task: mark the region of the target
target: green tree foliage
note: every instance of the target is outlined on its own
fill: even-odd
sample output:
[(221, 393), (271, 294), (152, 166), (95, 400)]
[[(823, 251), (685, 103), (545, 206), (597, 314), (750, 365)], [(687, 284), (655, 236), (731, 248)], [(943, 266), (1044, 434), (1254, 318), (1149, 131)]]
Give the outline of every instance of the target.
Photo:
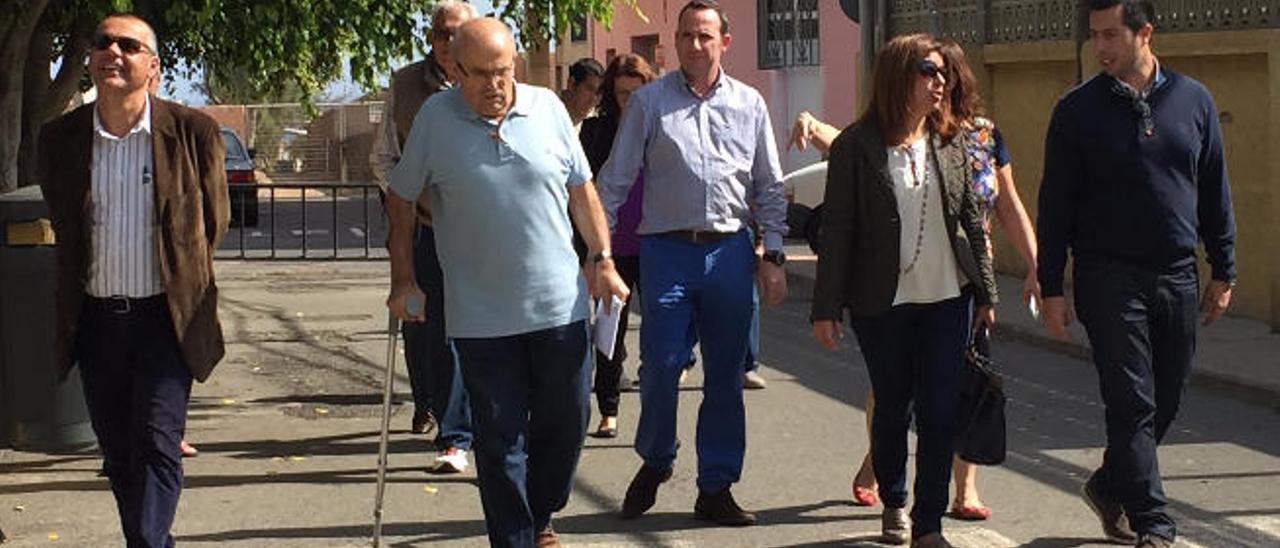
[[(131, 12), (151, 22), (157, 33), (164, 74), (190, 76), (208, 66), (232, 88), (266, 97), (295, 95), (306, 103), (327, 83), (342, 77), (345, 69), (364, 89), (375, 90), (379, 76), (389, 73), (392, 63), (416, 57), (426, 50), (423, 25), (437, 0), (0, 0), (0, 192), (31, 183), (35, 136), (41, 124), (62, 112), (74, 94), (87, 84), (83, 69), (93, 28), (107, 13)], [(587, 13), (599, 21), (610, 22), (616, 2), (634, 9), (636, 0), (472, 0), (483, 14), (498, 10), (500, 17), (514, 25), (526, 46), (551, 39), (556, 28), (567, 29), (573, 14)], [(61, 59), (61, 71), (51, 78), (47, 67)]]

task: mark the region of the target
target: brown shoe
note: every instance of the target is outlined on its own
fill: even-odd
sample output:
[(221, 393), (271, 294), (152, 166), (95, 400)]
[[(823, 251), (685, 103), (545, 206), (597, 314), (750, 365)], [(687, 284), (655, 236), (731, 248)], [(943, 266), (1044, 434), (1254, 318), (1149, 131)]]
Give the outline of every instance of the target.
[(1131, 527), (1122, 507), (1117, 501), (1107, 498), (1101, 491), (1097, 483), (1097, 471), (1095, 471), (1085, 483), (1081, 491), (1083, 499), (1100, 520), (1105, 537), (1114, 542), (1124, 544), (1133, 544), (1138, 541), (1138, 537)]
[(557, 548), (561, 546), (557, 535), (549, 523), (547, 526), (536, 534), (535, 543), (536, 548)]
[(941, 533), (931, 533), (911, 541), (911, 548), (953, 548), (953, 545), (950, 544)]
[(756, 524), (756, 516), (752, 513), (743, 510), (735, 501), (728, 487), (715, 493), (711, 493), (700, 490), (695, 505), (695, 517), (700, 520), (709, 521), (725, 526), (747, 526)]
[(1139, 548), (1170, 548), (1174, 545), (1175, 541), (1164, 538), (1157, 535), (1144, 534), (1138, 542), (1136, 546)]
[(896, 545), (904, 545), (911, 541), (911, 522), (906, 508), (893, 508), (886, 506), (882, 512), (882, 541), (887, 544)]
[(656, 501), (656, 495), (659, 485), (669, 480), (672, 474), (672, 469), (660, 470), (643, 464), (628, 487), (620, 515), (625, 519), (632, 519), (638, 517), (650, 509)]
[(434, 417), (430, 411), (419, 411), (415, 410), (412, 419), (410, 432), (414, 434), (426, 434), (434, 430), (436, 425)]

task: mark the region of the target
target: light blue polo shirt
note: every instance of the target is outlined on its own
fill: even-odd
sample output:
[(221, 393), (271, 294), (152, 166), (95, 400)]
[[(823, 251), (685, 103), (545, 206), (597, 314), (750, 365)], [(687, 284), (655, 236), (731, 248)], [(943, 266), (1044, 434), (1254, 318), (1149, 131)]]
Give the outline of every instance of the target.
[(571, 243), (572, 233), (568, 212), (568, 188), (591, 180), (590, 168), (563, 103), (550, 90), (516, 83), (515, 102), (501, 124), (480, 117), (468, 106), (457, 88), (435, 94), (426, 101), (417, 114), (401, 158), (389, 176), (390, 189), (405, 200), (415, 201), (425, 187), (429, 194), (436, 241), (444, 278), (447, 335), (453, 338), (497, 338), (561, 326), (587, 318), (588, 291)]

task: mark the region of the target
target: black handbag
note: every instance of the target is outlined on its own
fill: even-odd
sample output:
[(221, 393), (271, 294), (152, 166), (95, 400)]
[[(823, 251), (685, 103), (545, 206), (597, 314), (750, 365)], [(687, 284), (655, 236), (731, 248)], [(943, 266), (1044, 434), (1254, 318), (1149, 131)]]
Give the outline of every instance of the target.
[(1006, 431), (1005, 410), (1006, 398), (1003, 388), (1003, 378), (993, 367), (989, 349), (989, 334), (985, 328), (976, 333), (966, 355), (964, 367), (961, 373), (960, 400), (956, 446), (956, 454), (966, 461), (983, 465), (1000, 465), (1006, 459)]

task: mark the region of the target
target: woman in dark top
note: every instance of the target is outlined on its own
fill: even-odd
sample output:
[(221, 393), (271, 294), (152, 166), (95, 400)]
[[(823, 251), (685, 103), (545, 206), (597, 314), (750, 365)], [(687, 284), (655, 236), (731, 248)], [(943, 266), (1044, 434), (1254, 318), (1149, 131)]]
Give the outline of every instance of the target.
[[(600, 115), (585, 120), (580, 133), (580, 139), (593, 173), (599, 173), (609, 156), (622, 113), (633, 91), (654, 79), (655, 74), (643, 57), (633, 54), (621, 54), (608, 64), (601, 89), (602, 98)], [(622, 311), (613, 357), (609, 359), (597, 351), (594, 389), (602, 419), (592, 436), (606, 438), (616, 437), (618, 409), (623, 364), (627, 354), (624, 342), (630, 306), (630, 300)], [(619, 208), (616, 227), (612, 236), (612, 252), (617, 270), (633, 292), (637, 286), (639, 274), (639, 237), (635, 234), (640, 221), (643, 183), (642, 176), (633, 187), (626, 202)]]
[[(972, 186), (974, 170), (966, 157), (964, 127), (946, 109), (948, 74), (941, 43), (927, 34), (896, 37), (877, 56), (870, 104), (860, 120), (841, 133), (831, 147), (811, 319), (815, 336), (827, 348), (836, 349), (846, 309), (864, 356), (877, 402), (872, 418), (872, 461), (884, 509), (882, 524), (884, 541), (924, 548), (950, 547), (941, 534), (941, 517), (947, 509), (960, 371), (974, 321), (986, 327), (994, 323), (995, 282), (980, 205)], [(914, 506), (909, 520), (906, 514), (907, 433), (913, 415), (918, 431)]]

